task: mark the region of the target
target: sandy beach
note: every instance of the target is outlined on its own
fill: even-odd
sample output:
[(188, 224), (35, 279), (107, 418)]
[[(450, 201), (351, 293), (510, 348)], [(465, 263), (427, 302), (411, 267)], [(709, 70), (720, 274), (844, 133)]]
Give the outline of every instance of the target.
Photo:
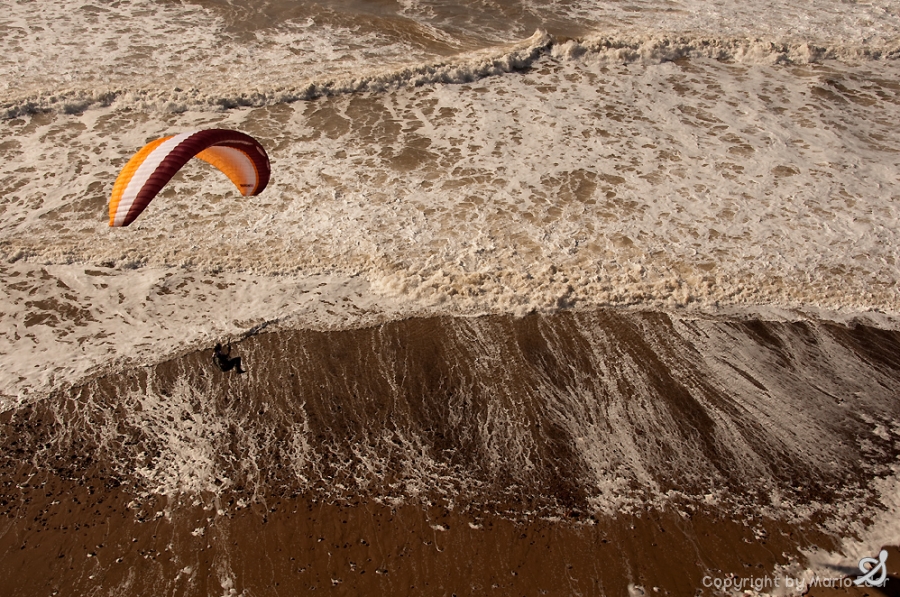
[[(476, 595), (537, 595), (716, 594), (715, 579), (808, 584), (811, 578), (855, 578), (850, 554), (842, 572), (811, 568), (815, 552), (835, 553), (880, 516), (894, 516), (871, 481), (890, 475), (897, 451), (896, 427), (880, 431), (878, 421), (896, 420), (900, 382), (900, 333), (814, 321), (783, 322), (683, 319), (660, 313), (605, 311), (544, 316), (412, 319), (341, 332), (290, 331), (255, 335), (232, 347), (249, 370), (244, 376), (216, 370), (207, 349), (154, 365), (108, 374), (2, 414), (2, 573), (4, 594), (233, 595), (303, 594), (314, 589), (339, 594)], [(811, 595), (828, 595), (832, 587), (811, 586)], [(797, 412), (793, 422), (771, 411)], [(892, 594), (854, 589), (852, 595)]]

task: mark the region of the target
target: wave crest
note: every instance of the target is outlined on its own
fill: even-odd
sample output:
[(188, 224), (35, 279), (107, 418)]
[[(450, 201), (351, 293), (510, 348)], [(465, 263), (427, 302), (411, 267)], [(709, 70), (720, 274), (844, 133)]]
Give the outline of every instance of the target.
[(173, 90), (97, 88), (48, 91), (0, 103), (0, 118), (8, 119), (44, 112), (71, 114), (112, 106), (153, 112), (176, 113), (188, 111), (215, 111), (307, 101), (323, 97), (365, 92), (380, 93), (400, 88), (445, 84), (464, 84), (491, 77), (529, 69), (539, 60), (549, 57), (555, 60), (603, 60), (611, 62), (656, 64), (687, 59), (711, 59), (727, 62), (769, 65), (792, 65), (815, 64), (832, 60), (851, 62), (894, 60), (900, 57), (900, 42), (877, 45), (821, 45), (804, 41), (789, 42), (756, 38), (727, 38), (657, 35), (646, 37), (595, 36), (582, 39), (557, 38), (539, 29), (530, 37), (518, 43), (460, 55), (444, 61), (403, 65), (399, 67), (304, 81), (300, 84), (286, 83), (265, 88), (254, 86), (222, 86), (217, 80), (194, 88)]

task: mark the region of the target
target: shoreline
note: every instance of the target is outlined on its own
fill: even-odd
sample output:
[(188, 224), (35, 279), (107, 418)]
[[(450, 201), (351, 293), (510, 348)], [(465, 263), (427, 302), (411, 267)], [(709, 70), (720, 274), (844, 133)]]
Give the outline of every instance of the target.
[(749, 304), (709, 304), (667, 305), (660, 302), (594, 306), (580, 301), (566, 308), (519, 307), (507, 309), (469, 303), (433, 305), (406, 297), (381, 294), (363, 276), (332, 273), (298, 276), (271, 276), (242, 272), (206, 272), (187, 269), (146, 267), (130, 270), (80, 264), (46, 265), (18, 262), (0, 267), (0, 276), (7, 281), (5, 309), (0, 309), (0, 325), (6, 326), (9, 350), (0, 357), (0, 411), (129, 367), (148, 366), (179, 358), (230, 338), (237, 341), (265, 331), (313, 331), (322, 332), (361, 329), (413, 319), (449, 318), (552, 317), (569, 313), (661, 313), (678, 320), (793, 322), (834, 323), (847, 326), (864, 325), (887, 330), (900, 330), (900, 314), (871, 307), (836, 309), (807, 305)]
[(25, 505), (0, 538), (2, 589), (11, 597), (45, 594), (86, 594), (111, 590), (122, 596), (156, 595), (267, 594), (321, 590), (337, 595), (392, 594), (467, 595), (482, 593), (542, 595), (581, 594), (608, 595), (642, 594), (689, 595), (704, 587), (704, 577), (725, 579), (731, 574), (761, 576), (792, 563), (787, 555), (812, 542), (829, 546), (829, 539), (812, 529), (765, 521), (765, 539), (741, 522), (713, 511), (686, 518), (678, 513), (651, 509), (636, 517), (603, 518), (592, 524), (548, 520), (514, 521), (501, 517), (411, 505), (392, 507), (363, 500), (349, 505), (326, 504), (304, 496), (276, 499), (228, 514), (160, 498), (145, 501), (139, 510), (129, 505), (127, 492), (112, 489), (101, 499), (91, 485), (54, 482), (40, 488), (58, 499), (57, 505)]

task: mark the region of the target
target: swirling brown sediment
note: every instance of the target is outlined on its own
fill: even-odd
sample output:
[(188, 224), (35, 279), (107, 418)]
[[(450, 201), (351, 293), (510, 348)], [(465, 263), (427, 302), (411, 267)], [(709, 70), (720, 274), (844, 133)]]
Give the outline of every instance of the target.
[(889, 474), (900, 447), (900, 332), (814, 321), (778, 322), (690, 318), (659, 313), (601, 310), (515, 317), (407, 319), (364, 329), (329, 332), (299, 330), (257, 335), (234, 346), (250, 372), (242, 376), (214, 370), (206, 350), (152, 366), (110, 374), (2, 415), (0, 581), (4, 595), (69, 594), (291, 594), (315, 587), (343, 594), (480, 594), (490, 588), (548, 594), (623, 594), (629, 584), (660, 588), (670, 594), (693, 594), (704, 574), (786, 564), (811, 544), (833, 550), (856, 517), (871, 517), (878, 508), (872, 479)]

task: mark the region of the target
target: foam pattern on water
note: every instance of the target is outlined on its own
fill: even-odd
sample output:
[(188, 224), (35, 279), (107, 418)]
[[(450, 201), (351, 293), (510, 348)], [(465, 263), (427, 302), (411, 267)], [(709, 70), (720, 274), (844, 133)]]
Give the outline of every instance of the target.
[[(534, 309), (579, 304), (655, 303), (659, 304), (776, 302), (842, 308), (897, 310), (897, 148), (892, 131), (898, 114), (897, 88), (883, 68), (738, 66), (698, 59), (677, 63), (612, 66), (601, 60), (557, 61), (547, 58), (533, 71), (466, 85), (441, 85), (215, 114), (189, 113), (160, 118), (107, 109), (76, 115), (41, 115), (5, 121), (3, 252), (10, 259), (254, 270), (263, 274), (328, 270), (365, 275), (380, 292), (414, 297), (425, 305), (444, 305), (449, 311)], [(274, 170), (272, 184), (259, 198), (237, 198), (226, 180), (197, 163), (185, 168), (131, 228), (107, 230), (104, 212), (108, 193), (118, 169), (136, 148), (157, 135), (204, 126), (228, 126), (254, 134), (268, 147)]]

